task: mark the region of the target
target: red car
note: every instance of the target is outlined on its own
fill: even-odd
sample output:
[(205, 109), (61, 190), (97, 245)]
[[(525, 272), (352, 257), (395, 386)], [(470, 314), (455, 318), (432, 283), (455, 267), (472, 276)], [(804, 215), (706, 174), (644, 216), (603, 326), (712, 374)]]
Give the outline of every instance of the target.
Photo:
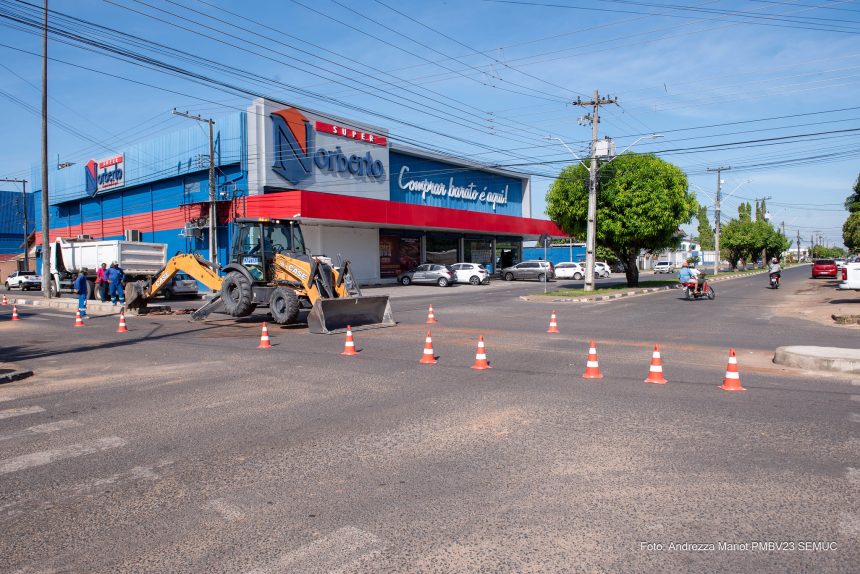
[(816, 259), (813, 264), (812, 271), (812, 278), (825, 277), (837, 278), (837, 267), (834, 259)]

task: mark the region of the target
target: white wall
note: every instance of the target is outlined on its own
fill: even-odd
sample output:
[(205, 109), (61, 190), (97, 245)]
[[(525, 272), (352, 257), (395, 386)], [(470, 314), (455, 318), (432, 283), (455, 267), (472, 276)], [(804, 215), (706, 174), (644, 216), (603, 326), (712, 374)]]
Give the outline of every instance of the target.
[(353, 275), (362, 284), (371, 281), (377, 282), (380, 276), (379, 261), (379, 242), (378, 229), (326, 226), (303, 225), (302, 228), (306, 243), (313, 255), (324, 255), (331, 258), (336, 265), (338, 261), (338, 255), (351, 262)]

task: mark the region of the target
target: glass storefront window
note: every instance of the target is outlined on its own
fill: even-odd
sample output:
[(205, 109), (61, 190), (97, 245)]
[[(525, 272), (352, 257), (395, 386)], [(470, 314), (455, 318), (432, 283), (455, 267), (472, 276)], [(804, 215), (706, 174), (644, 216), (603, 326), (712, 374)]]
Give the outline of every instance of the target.
[(401, 272), (410, 270), (420, 264), (420, 237), (403, 237), (395, 235), (379, 235), (380, 277), (397, 277)]
[(439, 264), (450, 265), (454, 264), (458, 262), (458, 255), (459, 239), (455, 237), (441, 237), (428, 235), (426, 238), (426, 262)]
[(480, 240), (470, 240), (468, 239), (464, 241), (464, 262), (477, 263), (487, 266), (493, 264), (492, 243), (490, 239)]

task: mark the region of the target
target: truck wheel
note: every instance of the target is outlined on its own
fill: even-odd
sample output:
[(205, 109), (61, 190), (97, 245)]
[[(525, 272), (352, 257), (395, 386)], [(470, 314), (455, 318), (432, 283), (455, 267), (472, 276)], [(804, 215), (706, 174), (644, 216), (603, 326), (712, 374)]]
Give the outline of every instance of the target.
[(252, 301), (252, 293), (250, 281), (245, 276), (240, 273), (232, 270), (225, 278), (222, 284), (220, 295), (226, 311), (230, 316), (237, 317), (242, 317), (247, 316), (254, 310), (255, 306)]
[(293, 290), (283, 287), (279, 287), (274, 289), (271, 295), (269, 304), (273, 322), (283, 325), (295, 323), (298, 319), (300, 307), (298, 298)]
[(96, 290), (95, 285), (93, 281), (87, 280), (87, 300), (96, 300)]

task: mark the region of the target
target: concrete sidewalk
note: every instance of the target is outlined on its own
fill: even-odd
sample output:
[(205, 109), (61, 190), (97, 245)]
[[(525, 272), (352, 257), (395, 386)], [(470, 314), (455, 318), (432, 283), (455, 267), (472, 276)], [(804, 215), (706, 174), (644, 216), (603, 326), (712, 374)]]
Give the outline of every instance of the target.
[[(9, 305), (16, 304), (16, 305), (33, 306), (58, 309), (68, 311), (72, 313), (76, 312), (78, 308), (78, 302), (77, 297), (67, 296), (69, 297), (53, 298), (47, 300), (41, 297), (7, 297)], [(87, 303), (87, 314), (91, 316), (106, 316), (119, 314), (120, 310), (123, 309), (123, 305), (113, 305), (110, 303), (102, 303), (98, 301), (89, 300)]]
[(777, 348), (774, 355), (773, 363), (810, 370), (828, 371), (860, 375), (860, 349), (808, 346), (786, 346)]

